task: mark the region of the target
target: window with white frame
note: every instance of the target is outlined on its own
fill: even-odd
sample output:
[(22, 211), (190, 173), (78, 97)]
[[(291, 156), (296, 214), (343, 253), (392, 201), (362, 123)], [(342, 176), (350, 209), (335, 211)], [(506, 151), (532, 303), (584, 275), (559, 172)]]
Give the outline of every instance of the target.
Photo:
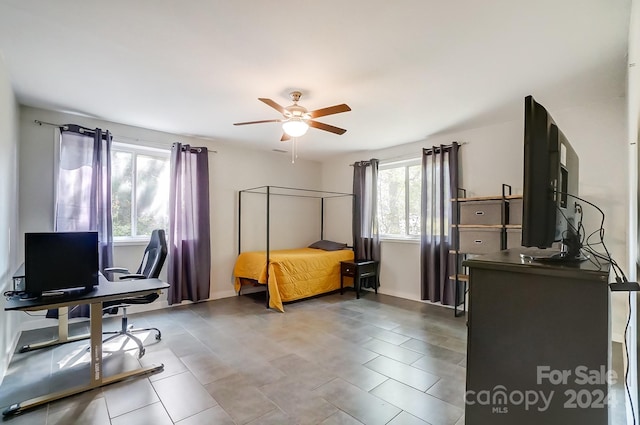
[(407, 160), (380, 164), (378, 174), (378, 197), (377, 208), (379, 233), (382, 238), (395, 238), (418, 239), (420, 235), (421, 193), (421, 162), (419, 158)]
[(168, 221), (170, 154), (169, 150), (144, 147), (114, 141), (111, 150), (112, 167), (111, 174), (113, 235), (115, 241), (133, 240), (138, 238), (146, 240), (150, 236), (153, 229), (168, 229)]

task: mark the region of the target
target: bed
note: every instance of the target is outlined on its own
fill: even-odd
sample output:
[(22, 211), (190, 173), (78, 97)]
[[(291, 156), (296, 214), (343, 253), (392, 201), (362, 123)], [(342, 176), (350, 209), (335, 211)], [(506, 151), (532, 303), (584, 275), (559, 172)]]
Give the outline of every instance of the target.
[(333, 291), (340, 289), (340, 262), (353, 260), (354, 254), (351, 249), (343, 249), (332, 251), (306, 247), (306, 248), (270, 251), (269, 260), (267, 268), (266, 251), (255, 251), (241, 253), (238, 257), (234, 268), (235, 286), (236, 291), (240, 293), (242, 285), (248, 280), (260, 284), (267, 284), (269, 307), (284, 312), (283, 303), (298, 300)]
[[(283, 302), (295, 301), (340, 289), (340, 262), (354, 260), (353, 249), (348, 249), (347, 244), (324, 240), (325, 200), (329, 198), (345, 198), (351, 207), (353, 195), (348, 193), (330, 192), (273, 186), (263, 186), (257, 188), (247, 189), (239, 191), (238, 206), (238, 255), (234, 268), (234, 281), (236, 292), (240, 295), (246, 285), (265, 288), (267, 293), (267, 308), (271, 308), (284, 312)], [(318, 199), (320, 208), (320, 240), (304, 248), (270, 250), (271, 225), (270, 202), (272, 196), (280, 196)], [(243, 194), (257, 194), (265, 195), (266, 203), (266, 250), (242, 252), (242, 204)], [(347, 220), (351, 221), (350, 214)]]

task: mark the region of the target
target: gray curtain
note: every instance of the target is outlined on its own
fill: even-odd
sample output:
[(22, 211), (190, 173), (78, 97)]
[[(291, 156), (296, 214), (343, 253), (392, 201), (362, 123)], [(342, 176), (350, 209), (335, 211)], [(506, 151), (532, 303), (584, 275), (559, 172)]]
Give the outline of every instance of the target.
[(375, 159), (367, 161), (362, 161), (354, 163), (353, 188), (354, 199), (353, 210), (353, 232), (354, 254), (356, 259), (361, 260), (380, 260), (380, 244), (377, 220), (377, 191), (378, 169), (379, 160)]
[(113, 247), (111, 201), (111, 159), (110, 154), (112, 137), (109, 131), (98, 129), (88, 129), (75, 125), (65, 125), (61, 130), (59, 167), (58, 171), (54, 231), (97, 231), (99, 239), (99, 270), (113, 266)]
[[(70, 124), (61, 127), (59, 158), (59, 166), (57, 174), (57, 185), (55, 205), (54, 231), (97, 231), (99, 242), (99, 267), (100, 271), (113, 266), (113, 248), (111, 198), (111, 159), (110, 154), (112, 137), (109, 131), (104, 131), (98, 128), (92, 129)], [(88, 305), (70, 311), (70, 317), (89, 317)], [(48, 313), (47, 317), (57, 317), (57, 311)]]
[(209, 177), (207, 147), (195, 147), (174, 143), (172, 147), (171, 162), (169, 242), (168, 282), (171, 286), (168, 291), (168, 304), (179, 303), (184, 300), (198, 301), (208, 299), (210, 288), (211, 254), (210, 245)]
[(421, 227), (421, 299), (451, 305), (455, 302), (455, 294), (454, 281), (449, 280), (449, 276), (453, 273), (453, 256), (449, 254), (452, 244), (452, 232), (451, 223), (456, 222), (453, 215), (457, 213), (452, 207), (451, 196), (456, 194), (458, 185), (458, 155), (459, 145), (455, 142), (451, 145), (442, 145), (423, 150), (422, 161)]

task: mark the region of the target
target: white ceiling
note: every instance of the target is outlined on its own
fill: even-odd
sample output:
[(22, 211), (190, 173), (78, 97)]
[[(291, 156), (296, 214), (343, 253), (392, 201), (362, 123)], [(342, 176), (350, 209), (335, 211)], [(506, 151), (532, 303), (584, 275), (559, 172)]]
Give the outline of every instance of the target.
[(553, 110), (624, 95), (630, 0), (327, 0), (311, 2), (304, 0), (120, 0), (98, 1), (74, 0), (0, 0), (0, 48), (20, 104), (82, 114), (110, 121), (181, 134), (198, 135), (260, 149), (290, 149), (290, 142), (280, 143), (281, 129), (277, 123), (233, 127), (233, 122), (280, 118), (279, 113), (256, 99), (265, 96), (285, 106), (290, 104), (287, 94), (295, 88), (303, 92), (300, 104), (311, 110), (346, 102), (353, 111), (318, 119), (323, 122), (349, 130), (342, 137), (312, 128), (298, 143), (302, 158), (319, 160), (342, 152), (381, 148), (421, 140), (433, 134), (520, 119), (524, 96), (530, 94)]

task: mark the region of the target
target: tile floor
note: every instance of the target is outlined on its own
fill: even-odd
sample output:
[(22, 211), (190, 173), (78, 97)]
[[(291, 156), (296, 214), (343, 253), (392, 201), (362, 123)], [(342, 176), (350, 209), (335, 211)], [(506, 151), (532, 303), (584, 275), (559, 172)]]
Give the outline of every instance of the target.
[[(162, 331), (162, 340), (156, 343), (149, 337), (145, 356), (138, 361), (135, 350), (114, 352), (105, 356), (105, 374), (110, 374), (144, 365), (164, 363), (165, 371), (148, 377), (119, 383), (46, 405), (5, 421), (14, 425), (109, 424), (113, 425), (164, 424), (194, 425), (199, 424), (323, 424), (327, 425), (374, 424), (406, 425), (421, 424), (464, 425), (466, 318), (454, 318), (451, 309), (371, 293), (358, 300), (349, 291), (342, 296), (333, 294), (286, 305), (284, 314), (265, 309), (259, 295), (237, 297), (133, 315), (129, 321), (137, 326), (157, 325)], [(77, 385), (87, 374), (86, 341), (13, 356), (8, 372), (0, 388), (0, 407), (49, 392)], [(18, 345), (53, 337), (56, 327), (24, 332)], [(612, 424), (622, 423), (624, 409), (618, 406), (613, 413)], [(105, 329), (119, 327), (119, 317), (105, 318)], [(614, 346), (614, 366), (621, 367), (621, 348)], [(71, 332), (87, 332), (86, 321), (73, 325)], [(618, 386), (613, 391), (624, 391)]]

